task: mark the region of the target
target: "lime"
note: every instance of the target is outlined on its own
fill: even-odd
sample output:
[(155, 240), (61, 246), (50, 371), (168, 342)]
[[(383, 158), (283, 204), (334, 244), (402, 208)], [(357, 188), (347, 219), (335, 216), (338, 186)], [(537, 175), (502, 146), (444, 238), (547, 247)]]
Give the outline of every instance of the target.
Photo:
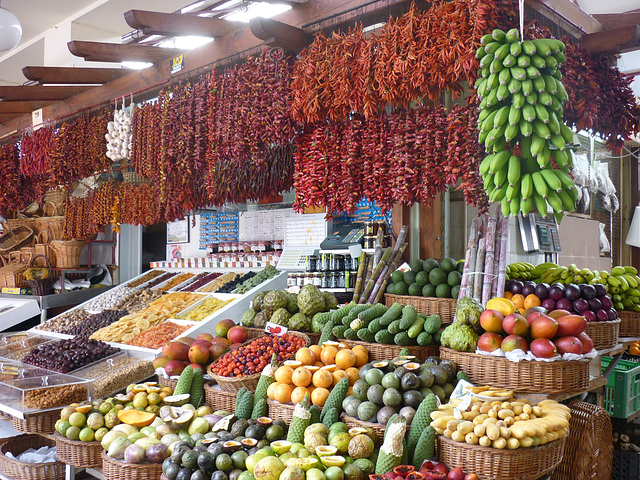
[(428, 283), (429, 283), (429, 276), (428, 272), (422, 271), (420, 271), (416, 276), (416, 283), (422, 287)]
[(422, 260), (418, 259), (416, 259), (410, 262), (410, 269), (416, 273), (420, 272), (423, 268), (423, 264)]
[(456, 270), (451, 272), (450, 272), (447, 277), (447, 282), (450, 287), (452, 287), (456, 285), (460, 285), (462, 276), (461, 273)]
[(409, 285), (415, 282), (416, 274), (416, 272), (410, 270), (406, 272), (405, 272), (403, 277), (406, 284)]
[(82, 413), (78, 412), (74, 412), (69, 416), (69, 420), (68, 420), (71, 426), (82, 427), (86, 424), (86, 416)]
[[(409, 286), (408, 290), (408, 294), (412, 296), (420, 296), (422, 292), (422, 287), (423, 286), (419, 285), (416, 281)], [(425, 272), (421, 272), (419, 273), (423, 273)]]
[(451, 298), (451, 288), (445, 283), (441, 284), (436, 287), (436, 297), (441, 298)]
[(401, 282), (395, 283), (394, 292), (395, 295), (406, 295), (408, 291), (408, 284), (403, 281)]
[(440, 264), (441, 269), (448, 273), (453, 271), (457, 269), (457, 261), (452, 258), (448, 257), (445, 257), (441, 262), (441, 266)]
[(455, 285), (455, 286), (451, 288), (451, 298), (457, 299), (459, 295), (460, 287), (460, 285)]
[(63, 436), (66, 436), (66, 432), (71, 425), (68, 421), (69, 420), (58, 420), (60, 421), (56, 422), (56, 427), (55, 427), (59, 434)]
[(70, 426), (66, 431), (65, 436), (70, 440), (79, 440), (79, 435), (81, 430), (80, 427), (76, 426)]
[(109, 431), (106, 427), (102, 427), (95, 431), (94, 438), (94, 440), (97, 441), (101, 442), (104, 437)]
[(425, 297), (435, 297), (435, 293), (436, 287), (428, 282), (422, 289), (422, 296)]
[(424, 271), (428, 273), (432, 270), (439, 267), (440, 265), (438, 261), (432, 258), (428, 258), (430, 259), (426, 259), (423, 263), (423, 271)]
[(439, 285), (447, 282), (447, 272), (440, 268), (435, 268), (429, 272), (429, 282), (434, 285)]
[(95, 435), (95, 434), (94, 430), (88, 427), (85, 427), (80, 431), (79, 436), (79, 440), (85, 442), (89, 442), (94, 441)]

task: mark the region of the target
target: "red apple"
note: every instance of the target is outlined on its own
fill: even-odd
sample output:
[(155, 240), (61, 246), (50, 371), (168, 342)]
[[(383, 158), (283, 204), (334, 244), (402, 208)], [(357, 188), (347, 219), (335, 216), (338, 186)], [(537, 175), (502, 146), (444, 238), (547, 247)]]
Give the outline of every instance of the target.
[(499, 333), (499, 334), (503, 332), (502, 323), (504, 319), (503, 315), (499, 312), (495, 310), (490, 309), (484, 311), (481, 315), (479, 320), (482, 328), (487, 332)]
[(199, 340), (205, 340), (211, 342), (213, 338), (214, 338), (212, 334), (202, 332), (204, 333), (199, 333), (196, 337), (196, 341)]
[(502, 323), (502, 327), (507, 335), (518, 335), (523, 337), (527, 335), (529, 331), (529, 324), (523, 315), (519, 313), (512, 313), (505, 317)]
[(550, 317), (546, 316), (541, 316), (534, 320), (530, 326), (530, 334), (533, 339), (537, 339), (541, 338), (552, 339), (556, 336), (558, 329), (558, 322), (554, 319)]
[(526, 353), (528, 346), (527, 342), (522, 336), (516, 335), (510, 335), (505, 337), (501, 344), (501, 349), (505, 352), (511, 351), (519, 349)]
[(176, 360), (170, 360), (165, 366), (165, 372), (170, 376), (180, 375), (184, 369), (188, 364), (186, 361)]
[(190, 347), (193, 343), (195, 340), (194, 338), (187, 336), (179, 338), (178, 337), (177, 341), (185, 344)]
[(244, 326), (235, 326), (230, 328), (227, 334), (227, 339), (233, 343), (242, 343), (246, 341), (248, 337), (248, 332)]
[(577, 336), (581, 334), (586, 328), (587, 323), (584, 317), (579, 315), (565, 315), (557, 319), (558, 325), (557, 337), (572, 336)]
[(582, 332), (578, 337), (578, 338), (582, 344), (583, 348), (582, 353), (585, 354), (590, 352), (593, 350), (594, 346), (592, 339), (590, 338), (586, 332)]
[(456, 467), (449, 471), (447, 475), (447, 480), (464, 480), (464, 473), (461, 467)]
[(556, 338), (554, 341), (558, 351), (561, 355), (567, 353), (582, 354), (583, 346), (579, 338), (575, 336), (562, 336), (564, 337)]
[(478, 340), (477, 345), (478, 349), (482, 351), (491, 352), (496, 350), (500, 348), (503, 340), (502, 336), (496, 333), (490, 332), (486, 332), (481, 335)]
[(227, 338), (227, 333), (231, 327), (232, 328), (235, 324), (234, 320), (229, 319), (225, 319), (220, 321), (216, 324), (215, 331), (216, 335), (219, 337), (223, 337)]
[(571, 312), (568, 311), (563, 309), (556, 309), (548, 313), (548, 316), (557, 320), (559, 318), (566, 315), (571, 315)]
[(189, 350), (188, 355), (190, 362), (195, 363), (204, 364), (208, 362), (210, 354), (209, 352), (209, 348), (205, 345), (197, 343), (194, 343)]
[(173, 341), (166, 344), (162, 349), (162, 354), (167, 357), (171, 360), (176, 360), (187, 361), (188, 359), (189, 346), (182, 342), (177, 341)]
[(557, 355), (557, 349), (555, 344), (550, 340), (546, 338), (537, 338), (530, 343), (530, 349), (533, 355), (540, 358), (551, 358)]

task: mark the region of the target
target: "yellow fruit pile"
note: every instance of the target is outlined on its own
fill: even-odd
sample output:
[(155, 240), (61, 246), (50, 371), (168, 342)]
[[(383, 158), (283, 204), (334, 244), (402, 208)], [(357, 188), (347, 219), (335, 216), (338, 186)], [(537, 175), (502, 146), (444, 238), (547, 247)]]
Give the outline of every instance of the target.
[(359, 378), (359, 368), (368, 362), (369, 354), (365, 347), (358, 345), (351, 348), (344, 343), (332, 342), (325, 342), (322, 346), (314, 345), (300, 349), (296, 354), (295, 359), (287, 361), (275, 371), (275, 382), (270, 385), (267, 391), (267, 395), (269, 399), (285, 404), (290, 403), (297, 404), (308, 394), (311, 402), (319, 407), (323, 406), (333, 387), (344, 377), (348, 377), (350, 385), (348, 394), (352, 394), (352, 386)]
[(474, 398), (468, 411), (459, 412), (453, 408), (461, 403), (461, 399), (453, 399), (450, 403), (442, 405), (435, 411), (431, 413), (431, 425), (437, 433), (456, 441), (500, 449), (514, 449), (537, 446), (562, 438), (568, 434), (570, 414), (569, 408), (552, 400), (543, 400), (534, 406), (526, 399), (516, 399), (512, 397), (507, 401), (482, 401)]

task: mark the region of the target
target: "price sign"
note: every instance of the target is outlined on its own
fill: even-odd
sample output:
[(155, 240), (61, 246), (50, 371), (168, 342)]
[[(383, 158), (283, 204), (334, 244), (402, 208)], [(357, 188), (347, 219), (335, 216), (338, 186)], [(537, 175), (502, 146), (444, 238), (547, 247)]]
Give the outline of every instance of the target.
[(278, 335), (279, 336), (284, 335), (288, 330), (288, 328), (276, 324), (271, 322), (267, 322), (266, 324), (265, 331), (266, 334)]

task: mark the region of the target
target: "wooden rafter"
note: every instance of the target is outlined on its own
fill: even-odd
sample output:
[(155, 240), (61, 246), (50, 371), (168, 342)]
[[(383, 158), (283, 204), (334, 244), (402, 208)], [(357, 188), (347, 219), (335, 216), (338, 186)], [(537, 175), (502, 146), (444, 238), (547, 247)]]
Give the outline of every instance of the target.
[(134, 44), (115, 44), (99, 42), (81, 41), (72, 41), (67, 44), (70, 52), (75, 56), (82, 57), (87, 61), (106, 62), (112, 62), (119, 63), (125, 61), (150, 62), (155, 63), (162, 60), (175, 57), (184, 52), (178, 49), (166, 48)]
[(594, 14), (593, 17), (604, 26), (611, 29), (623, 27), (625, 26), (640, 25), (640, 9), (623, 13), (609, 14)]
[(254, 36), (264, 41), (266, 45), (282, 47), (285, 50), (295, 54), (299, 53), (306, 47), (312, 43), (313, 37), (302, 29), (285, 24), (272, 19), (256, 18), (250, 21), (250, 29)]
[(135, 29), (141, 30), (143, 34), (148, 35), (181, 36), (186, 36), (193, 35), (218, 38), (237, 30), (242, 26), (238, 23), (216, 18), (209, 18), (173, 13), (166, 13), (138, 10), (130, 10), (123, 15), (128, 25)]
[(45, 106), (52, 103), (51, 101), (0, 101), (0, 114), (20, 114), (29, 113)]
[(586, 35), (581, 39), (581, 43), (586, 50), (591, 54), (613, 54), (636, 49), (640, 49), (640, 26), (634, 25), (594, 33)]
[(51, 101), (62, 100), (74, 95), (78, 95), (92, 89), (94, 87), (82, 86), (83, 87), (75, 86), (0, 86), (0, 100), (23, 101)]
[(29, 80), (38, 82), (40, 84), (103, 84), (115, 79), (124, 76), (132, 71), (128, 69), (116, 68), (99, 68), (65, 67), (30, 66), (26, 66), (22, 70), (24, 76)]

